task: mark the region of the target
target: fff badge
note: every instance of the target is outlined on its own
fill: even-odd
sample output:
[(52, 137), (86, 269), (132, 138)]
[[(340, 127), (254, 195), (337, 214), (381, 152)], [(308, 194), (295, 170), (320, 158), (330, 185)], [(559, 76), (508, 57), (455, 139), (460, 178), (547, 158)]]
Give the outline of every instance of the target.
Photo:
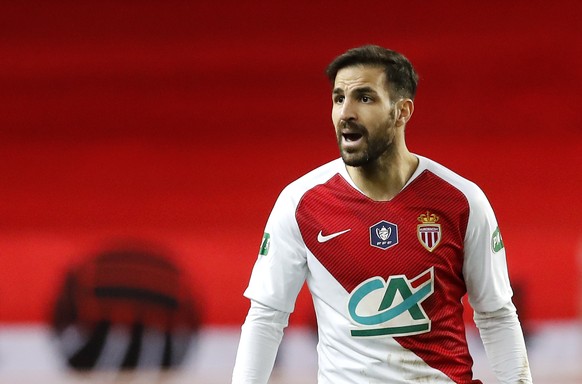
[(381, 221), (370, 227), (370, 242), (371, 246), (379, 248), (385, 250), (397, 244), (398, 242), (398, 228), (396, 224), (391, 223), (387, 221)]

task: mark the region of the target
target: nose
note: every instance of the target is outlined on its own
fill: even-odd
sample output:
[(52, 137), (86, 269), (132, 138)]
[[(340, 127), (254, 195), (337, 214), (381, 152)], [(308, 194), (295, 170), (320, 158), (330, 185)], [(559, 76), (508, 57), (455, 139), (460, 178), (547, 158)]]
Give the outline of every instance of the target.
[(356, 108), (355, 107), (354, 103), (346, 99), (341, 106), (340, 113), (339, 117), (341, 121), (345, 121), (345, 122), (353, 120), (357, 120)]

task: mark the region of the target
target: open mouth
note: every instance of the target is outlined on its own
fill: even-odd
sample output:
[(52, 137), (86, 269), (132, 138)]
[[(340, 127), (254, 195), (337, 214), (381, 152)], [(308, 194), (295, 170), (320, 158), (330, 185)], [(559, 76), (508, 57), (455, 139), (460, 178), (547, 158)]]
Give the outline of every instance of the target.
[(346, 142), (355, 142), (361, 139), (364, 136), (360, 133), (343, 133), (342, 136)]

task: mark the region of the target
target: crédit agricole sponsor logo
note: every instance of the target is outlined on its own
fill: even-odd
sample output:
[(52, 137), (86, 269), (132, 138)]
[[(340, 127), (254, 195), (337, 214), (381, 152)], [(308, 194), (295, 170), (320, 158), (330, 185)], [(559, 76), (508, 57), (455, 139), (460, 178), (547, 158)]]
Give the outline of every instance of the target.
[(356, 287), (351, 293), (348, 302), (348, 312), (351, 319), (357, 327), (351, 330), (351, 335), (359, 337), (380, 336), (386, 335), (393, 336), (405, 336), (429, 332), (431, 328), (431, 321), (421, 304), (434, 292), (434, 268), (432, 267), (409, 280), (405, 275), (390, 276), (387, 281), (378, 276), (366, 280)]

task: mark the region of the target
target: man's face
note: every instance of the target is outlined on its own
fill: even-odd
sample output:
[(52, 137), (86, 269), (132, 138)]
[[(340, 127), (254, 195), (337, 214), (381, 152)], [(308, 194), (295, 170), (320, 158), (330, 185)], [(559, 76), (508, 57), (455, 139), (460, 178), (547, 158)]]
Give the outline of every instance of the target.
[(344, 68), (338, 71), (335, 80), (332, 96), (333, 101), (332, 118), (335, 128), (339, 147), (342, 158), (348, 166), (362, 166), (372, 163), (385, 153), (389, 151), (395, 137), (394, 110), (386, 85), (386, 76), (382, 67), (358, 65)]

